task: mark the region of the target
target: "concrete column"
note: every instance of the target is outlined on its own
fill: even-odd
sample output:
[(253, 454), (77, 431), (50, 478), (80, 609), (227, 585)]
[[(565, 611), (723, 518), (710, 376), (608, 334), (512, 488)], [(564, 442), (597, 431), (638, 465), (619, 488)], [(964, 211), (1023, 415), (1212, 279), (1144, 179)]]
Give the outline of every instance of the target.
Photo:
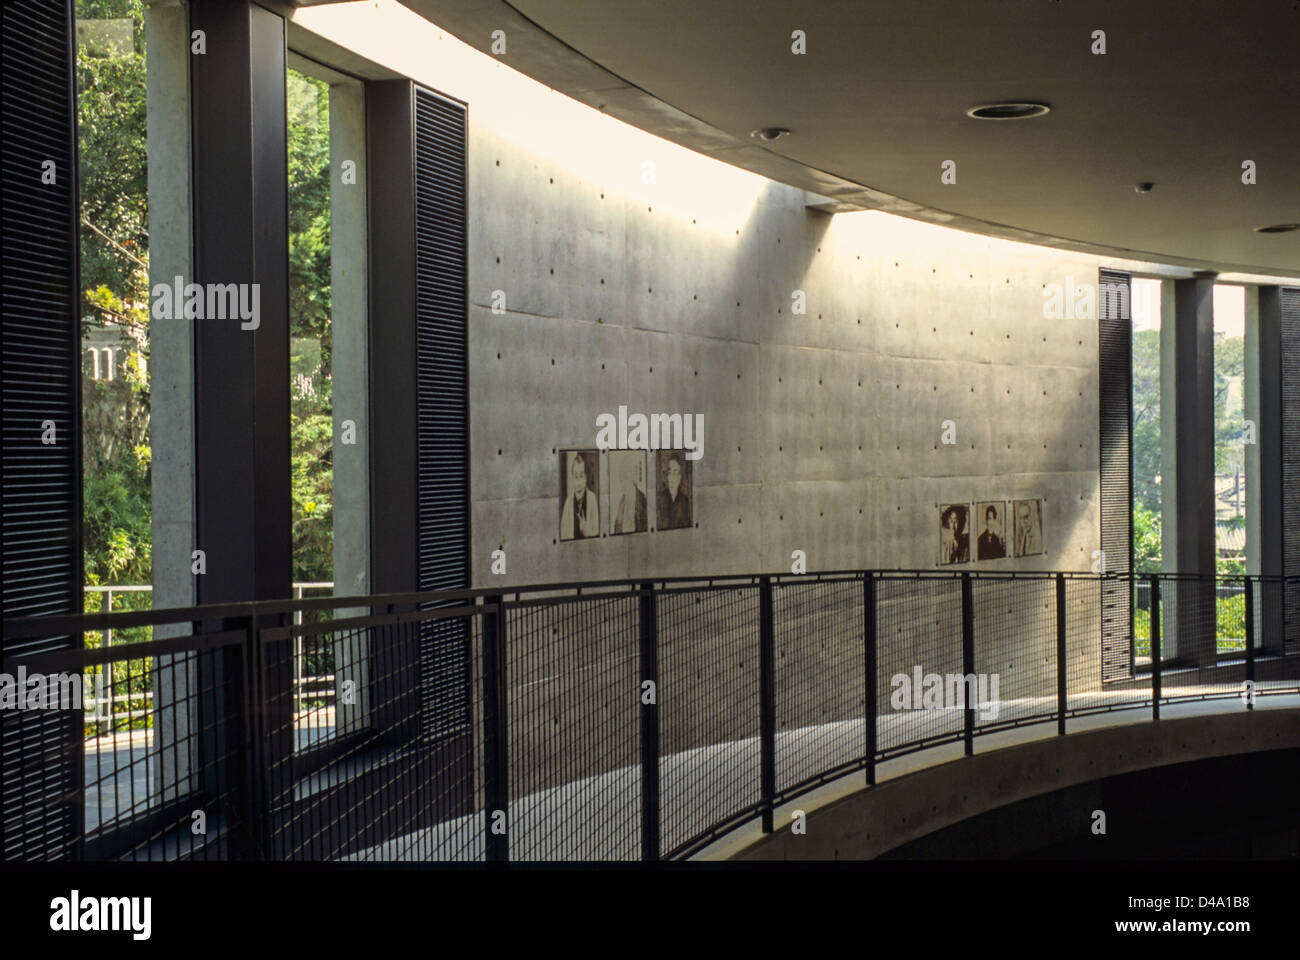
[[(361, 596), (370, 593), (370, 546), (368, 289), (367, 184), (365, 109), (365, 87), (360, 81), (339, 81), (330, 85), (332, 339), (333, 343), (334, 595)], [(360, 631), (335, 638), (335, 666), (338, 730), (344, 731), (363, 721), (367, 710), (369, 648), (369, 631)], [(368, 609), (338, 610), (338, 616), (365, 615)]]
[(191, 56), (191, 82), (194, 281), (203, 287), (236, 284), (241, 292), (257, 290), (258, 317), (195, 319), (195, 463), (198, 548), (206, 552), (206, 573), (198, 579), (198, 597), (204, 603), (290, 598), (291, 549), (288, 276), (287, 254), (286, 59), (284, 19), (254, 3), (191, 0), (190, 28), (206, 33), (206, 54)]
[[(1174, 426), (1162, 444), (1167, 448), (1173, 439), (1175, 467), (1173, 483), (1162, 483), (1162, 502), (1173, 492), (1172, 516), (1175, 539), (1172, 551), (1164, 551), (1178, 573), (1213, 575), (1216, 569), (1214, 507), (1213, 296), (1214, 274), (1202, 271), (1192, 278), (1174, 281), (1174, 312), (1172, 337), (1161, 342), (1171, 348), (1167, 354), (1162, 348), (1162, 377), (1172, 381)], [(1216, 652), (1215, 602), (1212, 584), (1187, 582), (1175, 586), (1172, 608), (1176, 611), (1176, 628), (1170, 630), (1166, 646), (1170, 655), (1188, 663), (1214, 663)]]
[[(150, 349), (153, 608), (190, 607), (196, 602), (195, 578), (191, 571), (191, 552), (195, 549), (194, 500), (194, 351), (193, 324), (182, 319), (151, 319), (149, 326)], [(160, 284), (170, 287), (177, 276), (192, 277), (191, 250), (189, 35), (187, 10), (181, 2), (151, 2), (146, 11), (147, 125), (150, 289)], [(164, 803), (188, 792), (190, 772), (196, 764), (190, 727), (195, 714), (196, 675), (192, 658), (158, 657), (154, 693), (154, 764)], [(156, 640), (189, 633), (187, 623), (154, 627)]]

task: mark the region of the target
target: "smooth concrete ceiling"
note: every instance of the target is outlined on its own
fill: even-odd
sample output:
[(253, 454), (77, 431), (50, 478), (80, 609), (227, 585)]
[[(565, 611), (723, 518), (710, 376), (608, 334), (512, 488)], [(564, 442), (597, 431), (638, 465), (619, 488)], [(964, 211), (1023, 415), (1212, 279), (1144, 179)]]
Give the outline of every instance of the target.
[[(405, 4), (478, 49), (489, 51), (493, 29), (505, 29), (510, 45), (501, 60), (561, 90), (670, 139), (856, 206), (875, 207), (999, 235), (1226, 271), (1300, 272), (1300, 232), (1261, 236), (1254, 227), (1300, 220), (1300, 1), (1256, 0), (1231, 4), (1201, 0), (828, 0), (802, 4), (772, 0), (410, 0)], [(976, 121), (964, 115), (975, 104), (1008, 100), (1043, 101), (1052, 112), (1032, 121)], [(793, 134), (772, 144), (753, 140), (749, 132), (769, 125), (789, 128)], [(792, 30), (806, 32), (807, 54), (792, 54)], [(956, 184), (941, 184), (941, 163), (955, 161)], [(1257, 183), (1242, 184), (1242, 162), (1255, 161)], [(1105, 30), (1106, 54), (1093, 54), (1094, 30)], [(1146, 195), (1133, 189), (1141, 180), (1155, 183)]]

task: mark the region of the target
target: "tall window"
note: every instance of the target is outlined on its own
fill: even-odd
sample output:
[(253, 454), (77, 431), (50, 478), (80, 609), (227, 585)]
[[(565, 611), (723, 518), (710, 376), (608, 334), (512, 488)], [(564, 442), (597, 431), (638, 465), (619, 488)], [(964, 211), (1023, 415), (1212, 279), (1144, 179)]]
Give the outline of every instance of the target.
[(333, 475), (330, 198), (329, 84), (289, 69), (287, 79), (288, 122), (290, 355), (292, 435), (293, 580), (297, 583), (329, 583), (333, 578)]

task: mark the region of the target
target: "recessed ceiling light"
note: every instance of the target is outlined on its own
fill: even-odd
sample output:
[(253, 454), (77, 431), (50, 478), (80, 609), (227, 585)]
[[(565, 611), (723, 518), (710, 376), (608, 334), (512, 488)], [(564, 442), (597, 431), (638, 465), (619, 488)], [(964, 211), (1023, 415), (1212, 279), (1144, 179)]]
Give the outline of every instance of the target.
[(1255, 232), (1267, 234), (1275, 234), (1292, 232), (1300, 228), (1300, 224), (1294, 223), (1285, 223), (1254, 228)]
[(751, 136), (765, 141), (774, 141), (791, 133), (789, 129), (778, 127), (769, 127), (755, 130), (751, 132)]
[(967, 110), (966, 115), (975, 119), (1004, 120), (1026, 119), (1044, 115), (1049, 112), (1050, 107), (1044, 103), (1026, 102), (1004, 102), (978, 105)]

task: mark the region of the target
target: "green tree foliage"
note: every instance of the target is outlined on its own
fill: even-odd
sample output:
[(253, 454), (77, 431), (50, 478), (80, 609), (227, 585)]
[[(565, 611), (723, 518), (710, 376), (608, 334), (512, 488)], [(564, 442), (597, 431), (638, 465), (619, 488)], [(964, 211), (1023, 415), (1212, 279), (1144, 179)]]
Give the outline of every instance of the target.
[(1245, 469), (1242, 435), (1244, 428), (1244, 410), (1242, 405), (1228, 411), (1229, 384), (1233, 380), (1244, 385), (1244, 337), (1221, 337), (1215, 339), (1214, 350), (1215, 464), (1217, 474), (1231, 474)]
[(1136, 331), (1133, 336), (1133, 492), (1135, 507), (1140, 506), (1158, 515), (1161, 508), (1160, 485), (1154, 481), (1162, 472), (1161, 455), (1160, 358), (1159, 330)]
[[(79, 164), (81, 212), (82, 335), (111, 323), (126, 331), (147, 332), (148, 242), (144, 31), (142, 0), (77, 0), (78, 44), (77, 57)], [(123, 337), (117, 356), (127, 358), (112, 380), (83, 378), (83, 527), (85, 580), (92, 584), (147, 582), (151, 580), (150, 393), (143, 365), (148, 356), (131, 337)]]
[(333, 571), (333, 536), (331, 340), (330, 185), (328, 84), (289, 70), (287, 81), (288, 128), (290, 319), (292, 341), (291, 436), (292, 466), (291, 489), (295, 581), (329, 581)]
[(1159, 514), (1140, 504), (1135, 504), (1133, 511), (1133, 553), (1134, 569), (1136, 573), (1161, 573), (1161, 519)]
[[(1156, 330), (1135, 331), (1133, 338), (1133, 432), (1134, 560), (1138, 572), (1160, 572), (1161, 485), (1155, 479), (1162, 475), (1160, 384), (1160, 332)], [(1214, 346), (1215, 472), (1221, 475), (1245, 470), (1243, 445), (1244, 413), (1240, 406), (1228, 411), (1229, 388), (1233, 378), (1244, 384), (1244, 337), (1217, 337)], [(1218, 557), (1218, 573), (1226, 575), (1244, 572), (1244, 559), (1230, 557)]]

